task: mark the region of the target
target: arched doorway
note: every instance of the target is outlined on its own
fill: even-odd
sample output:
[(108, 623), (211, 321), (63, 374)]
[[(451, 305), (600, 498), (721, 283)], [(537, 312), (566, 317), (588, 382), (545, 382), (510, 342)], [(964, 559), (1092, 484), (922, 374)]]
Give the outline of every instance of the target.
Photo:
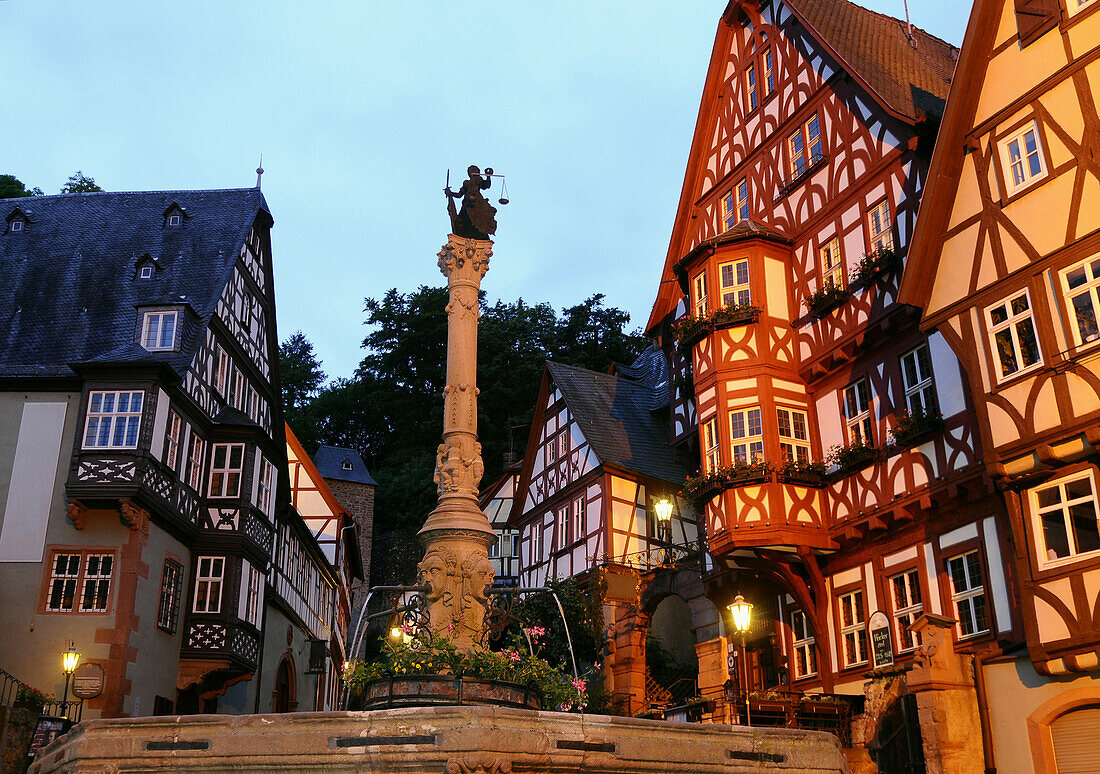
[(651, 616), (646, 641), (647, 698), (651, 702), (678, 703), (697, 694), (699, 665), (695, 647), (695, 637), (691, 611), (686, 601), (677, 595), (667, 595), (656, 605)]
[(277, 669), (272, 698), (272, 711), (277, 713), (295, 712), (298, 703), (296, 699), (297, 689), (296, 672), (291, 654), (287, 652), (282, 658)]
[(1050, 724), (1050, 731), (1057, 774), (1092, 774), (1100, 770), (1100, 752), (1095, 741), (1100, 738), (1100, 703), (1080, 707), (1060, 716)]

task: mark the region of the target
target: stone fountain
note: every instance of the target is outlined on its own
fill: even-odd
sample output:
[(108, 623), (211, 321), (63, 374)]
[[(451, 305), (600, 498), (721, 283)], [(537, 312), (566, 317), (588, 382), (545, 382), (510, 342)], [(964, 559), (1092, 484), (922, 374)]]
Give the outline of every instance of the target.
[[(478, 705), (405, 707), (358, 712), (186, 716), (84, 721), (40, 752), (29, 774), (116, 774), (163, 771), (221, 774), (248, 772), (399, 772), (403, 774), (637, 773), (848, 772), (839, 743), (835, 736), (819, 732), (682, 723)], [(447, 373), (443, 434), (434, 474), (440, 500), (419, 533), (426, 552), (419, 566), (420, 584), (426, 588), (429, 627), (435, 635), (450, 637), (461, 651), (482, 647), (489, 587), (494, 575), (486, 553), (496, 536), (477, 504), (477, 487), (484, 470), (476, 426), (478, 293), (492, 253), (496, 211), (480, 193), (491, 184), (492, 171), (469, 167), (469, 178), (456, 193), (446, 188), (452, 231), (438, 258), (449, 287)]]

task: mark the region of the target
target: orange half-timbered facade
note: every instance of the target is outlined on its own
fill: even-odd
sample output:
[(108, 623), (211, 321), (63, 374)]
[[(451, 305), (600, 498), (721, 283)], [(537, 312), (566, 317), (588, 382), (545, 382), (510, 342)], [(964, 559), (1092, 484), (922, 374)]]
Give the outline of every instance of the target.
[(878, 611), (889, 621), (889, 641), (898, 663), (911, 662), (922, 638), (908, 628), (924, 612), (956, 619), (956, 638), (970, 649), (1018, 630), (1000, 550), (1010, 538), (984, 466), (966, 376), (945, 336), (919, 328), (919, 309), (898, 302), (899, 283), (911, 256), (910, 242), (957, 50), (923, 31), (842, 0), (775, 0), (768, 2), (730, 2), (719, 24), (673, 232), (648, 330), (670, 355), (672, 441), (681, 459), (698, 472), (687, 488), (700, 509), (713, 564), (706, 583), (720, 609), (742, 592), (766, 620), (750, 633), (741, 679), (750, 690), (774, 687), (861, 695), (872, 660), (868, 621)]
[(1100, 666), (1100, 377), (1096, 358), (1100, 327), (1100, 119), (1096, 116), (1100, 83), (1100, 2), (1073, 0), (1028, 3), (978, 0), (974, 8), (940, 137), (902, 291), (904, 301), (924, 307), (923, 327), (944, 337), (964, 364), (982, 443), (982, 462), (999, 489), (1011, 522), (1011, 539), (1004, 542), (1006, 560), (1014, 567), (1025, 652), (1006, 646), (989, 652), (984, 672), (991, 707), (1012, 707), (992, 714), (997, 753), (1015, 749), (1015, 771), (1098, 770), (1100, 755), (1068, 744), (1100, 733), (1100, 691), (1093, 684)]

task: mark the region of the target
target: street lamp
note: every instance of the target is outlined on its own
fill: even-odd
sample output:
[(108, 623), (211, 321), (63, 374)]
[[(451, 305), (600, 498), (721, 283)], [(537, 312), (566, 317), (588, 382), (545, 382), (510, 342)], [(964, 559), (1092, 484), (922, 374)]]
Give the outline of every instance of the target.
[(68, 710), (67, 703), (67, 698), (70, 680), (77, 667), (81, 655), (75, 650), (75, 641), (70, 641), (67, 651), (62, 653), (62, 662), (63, 672), (65, 676), (65, 682), (62, 706), (63, 712), (67, 714)]
[(662, 498), (654, 503), (654, 508), (657, 520), (659, 534), (663, 536), (665, 540), (670, 540), (671, 536), (671, 520), (674, 507), (673, 503), (667, 498)]
[(748, 695), (749, 687), (748, 658), (746, 644), (746, 636), (751, 624), (751, 616), (753, 605), (745, 600), (739, 592), (733, 602), (727, 606), (732, 616), (735, 630), (741, 635), (742, 656), (744, 675), (744, 691), (746, 707), (746, 719), (747, 725), (751, 726), (751, 712)]

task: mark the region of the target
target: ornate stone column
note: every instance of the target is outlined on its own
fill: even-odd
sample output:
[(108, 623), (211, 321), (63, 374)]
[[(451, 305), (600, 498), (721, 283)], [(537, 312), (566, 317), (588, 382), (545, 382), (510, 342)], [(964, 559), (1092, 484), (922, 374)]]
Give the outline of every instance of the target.
[(488, 547), (497, 537), (478, 505), (478, 486), (484, 470), (477, 434), (477, 338), (479, 289), (492, 253), (492, 241), (451, 235), (439, 254), (439, 267), (448, 280), (448, 338), (443, 440), (438, 448), (434, 479), (440, 500), (418, 534), (427, 551), (419, 567), (421, 583), (428, 585), (428, 609), (432, 631), (450, 638), (462, 652), (479, 648), (486, 612), (486, 587), (492, 584), (495, 575), (487, 557)]

